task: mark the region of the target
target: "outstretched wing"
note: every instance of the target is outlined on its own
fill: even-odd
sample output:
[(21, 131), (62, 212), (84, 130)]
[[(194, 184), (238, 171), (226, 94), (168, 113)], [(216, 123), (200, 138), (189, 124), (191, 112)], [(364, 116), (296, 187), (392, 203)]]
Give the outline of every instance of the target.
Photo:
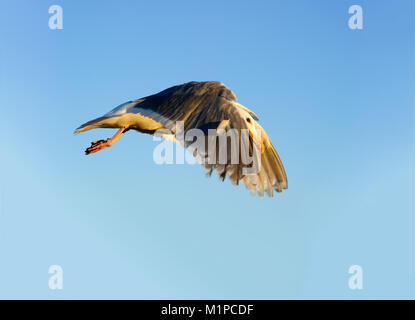
[(192, 128), (198, 128), (209, 123), (220, 121), (227, 115), (227, 106), (229, 102), (236, 100), (234, 93), (223, 84), (215, 81), (207, 82), (191, 82), (169, 88), (156, 94), (137, 100), (140, 102), (127, 112), (137, 112), (144, 116), (149, 117), (159, 122), (175, 134), (175, 129), (176, 121), (183, 121), (185, 131)]
[[(254, 120), (258, 120), (257, 116), (250, 110), (235, 102), (236, 98), (235, 94), (222, 83), (210, 81), (212, 82), (192, 82), (170, 88), (151, 96), (140, 99), (142, 101), (134, 109), (141, 114), (161, 123), (173, 133), (176, 133), (176, 121), (183, 121), (185, 135), (191, 129), (201, 129), (207, 136), (209, 129), (222, 129), (226, 132), (234, 128), (239, 135), (239, 146), (242, 146), (242, 130), (249, 130), (249, 125), (244, 115), (246, 111)], [(241, 180), (254, 195), (257, 191), (262, 197), (265, 191), (272, 197), (274, 189), (279, 192), (287, 188), (287, 177), (281, 161), (266, 132), (258, 125), (262, 142), (264, 147), (260, 155), (259, 168), (252, 168), (252, 164), (244, 164), (240, 153), (237, 163), (232, 163), (232, 147), (231, 143), (226, 144), (227, 163), (220, 163), (218, 151), (215, 159), (207, 159), (208, 150), (195, 150), (194, 154), (210, 176), (214, 169), (223, 180), (228, 176), (233, 184), (238, 184)], [(251, 155), (255, 152), (254, 142), (250, 136), (249, 143), (246, 147)], [(189, 147), (191, 142), (182, 140), (184, 147)], [(206, 137), (205, 146), (209, 144)]]
[[(218, 126), (227, 133), (234, 131), (237, 137), (239, 149), (238, 157), (236, 163), (233, 159), (233, 153), (238, 152), (232, 144), (232, 134), (228, 135), (228, 143), (225, 145), (227, 157), (227, 163), (222, 163), (219, 158), (220, 144), (217, 148), (216, 158), (212, 160), (213, 164), (209, 164), (209, 157), (205, 157), (200, 163), (206, 168), (208, 175), (210, 175), (214, 169), (223, 181), (227, 175), (229, 179), (235, 186), (241, 181), (254, 196), (256, 192), (262, 197), (265, 191), (272, 197), (275, 189), (278, 192), (288, 188), (286, 173), (282, 163), (271, 141), (263, 128), (257, 124), (259, 134), (258, 136), (261, 141), (261, 147), (256, 143), (250, 135), (243, 133), (251, 131), (245, 117), (242, 117), (240, 113), (231, 111), (236, 107), (229, 106), (227, 117), (230, 121), (224, 120)], [(247, 154), (251, 157), (252, 162), (245, 163), (243, 155)], [(203, 154), (195, 155), (201, 158), (210, 152), (207, 149)]]

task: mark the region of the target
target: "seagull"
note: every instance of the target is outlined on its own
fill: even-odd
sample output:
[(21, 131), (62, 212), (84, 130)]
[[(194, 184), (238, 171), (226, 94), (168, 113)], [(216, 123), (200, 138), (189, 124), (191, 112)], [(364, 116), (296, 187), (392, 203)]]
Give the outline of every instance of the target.
[[(245, 171), (249, 166), (240, 161), (233, 161), (226, 159), (224, 164), (210, 161), (200, 162), (205, 169), (209, 177), (214, 169), (223, 181), (228, 175), (230, 181), (236, 186), (241, 181), (254, 196), (257, 192), (262, 198), (265, 190), (271, 198), (275, 191), (280, 192), (288, 187), (286, 174), (282, 163), (266, 132), (258, 123), (259, 119), (253, 112), (236, 101), (237, 99), (234, 93), (222, 83), (217, 81), (211, 81), (199, 82), (193, 81), (184, 84), (171, 87), (153, 95), (124, 103), (102, 116), (87, 122), (76, 129), (74, 133), (76, 134), (97, 128), (115, 128), (119, 129), (112, 138), (92, 142), (90, 147), (86, 149), (85, 154), (89, 155), (111, 146), (129, 130), (135, 130), (147, 134), (155, 135), (162, 131), (162, 138), (172, 137), (173, 141), (178, 142), (173, 136), (178, 134), (177, 123), (182, 122), (185, 135), (192, 129), (200, 129), (203, 133), (212, 129), (220, 130), (241, 132), (245, 129), (249, 134), (249, 146), (250, 154), (257, 152), (260, 165), (258, 169), (252, 173)], [(189, 142), (179, 141), (185, 147), (189, 147)], [(234, 152), (231, 146), (227, 146), (227, 153)], [(243, 143), (240, 139), (241, 147)]]

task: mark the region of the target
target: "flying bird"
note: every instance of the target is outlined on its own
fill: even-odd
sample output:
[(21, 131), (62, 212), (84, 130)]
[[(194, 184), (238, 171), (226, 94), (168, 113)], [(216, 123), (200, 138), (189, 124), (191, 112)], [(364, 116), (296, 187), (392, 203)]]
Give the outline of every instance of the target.
[[(85, 152), (88, 155), (113, 145), (123, 134), (132, 129), (147, 134), (165, 133), (162, 138), (177, 135), (177, 122), (183, 122), (184, 135), (192, 129), (199, 129), (205, 133), (212, 129), (221, 129), (226, 132), (235, 131), (241, 133), (239, 142), (242, 149), (242, 131), (247, 130), (249, 142), (247, 149), (250, 155), (257, 151), (260, 165), (254, 173), (246, 173), (250, 166), (241, 160), (242, 152), (237, 156), (240, 161), (233, 161), (231, 152), (236, 152), (230, 144), (226, 145), (226, 154), (230, 156), (225, 159), (225, 163), (212, 161), (205, 161), (201, 163), (209, 177), (214, 169), (223, 181), (227, 176), (234, 185), (238, 185), (240, 181), (245, 184), (248, 189), (254, 196), (256, 192), (262, 197), (265, 191), (272, 197), (275, 189), (278, 193), (287, 188), (287, 177), (282, 163), (266, 132), (258, 123), (258, 117), (250, 110), (237, 102), (235, 94), (222, 83), (216, 81), (198, 82), (194, 81), (172, 87), (153, 95), (124, 103), (102, 116), (87, 122), (76, 129), (75, 134), (96, 128), (115, 128), (119, 129), (112, 138), (92, 142)], [(181, 140), (180, 143), (185, 147), (189, 147), (190, 142)], [(199, 151), (198, 156), (202, 155), (206, 158), (206, 153)], [(216, 160), (220, 155), (213, 154)], [(173, 141), (177, 142), (173, 137)]]

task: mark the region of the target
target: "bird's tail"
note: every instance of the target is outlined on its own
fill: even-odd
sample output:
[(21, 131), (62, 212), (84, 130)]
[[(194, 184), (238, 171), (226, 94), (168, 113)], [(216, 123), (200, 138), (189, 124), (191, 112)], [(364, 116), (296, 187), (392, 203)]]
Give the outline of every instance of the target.
[(89, 121), (83, 124), (74, 131), (74, 133), (75, 135), (95, 128), (111, 128), (114, 126), (110, 126), (105, 120), (109, 119), (109, 117), (107, 117), (103, 116)]

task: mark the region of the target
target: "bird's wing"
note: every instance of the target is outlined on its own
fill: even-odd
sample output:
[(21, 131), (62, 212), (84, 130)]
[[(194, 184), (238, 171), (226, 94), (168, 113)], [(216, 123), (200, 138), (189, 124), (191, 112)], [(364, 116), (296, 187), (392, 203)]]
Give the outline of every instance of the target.
[[(176, 121), (183, 121), (184, 135), (191, 129), (201, 129), (206, 135), (210, 129), (220, 128), (226, 130), (234, 129), (238, 132), (240, 140), (242, 136), (241, 129), (249, 129), (245, 118), (237, 109), (241, 108), (255, 119), (259, 119), (252, 111), (235, 102), (236, 98), (235, 94), (222, 83), (210, 81), (208, 82), (192, 82), (169, 88), (157, 94), (137, 100), (137, 104), (129, 108), (128, 112), (135, 112), (159, 122), (176, 135)], [(248, 165), (243, 164), (240, 153), (237, 163), (232, 163), (231, 144), (227, 145), (227, 162), (218, 164), (218, 159), (211, 164), (207, 163), (206, 151), (194, 154), (200, 161), (209, 176), (215, 169), (223, 181), (227, 175), (233, 184), (238, 184), (241, 180), (254, 195), (257, 191), (262, 197), (265, 190), (271, 197), (274, 190), (280, 192), (287, 187), (287, 179), (283, 165), (269, 138), (263, 129), (259, 125), (264, 151), (256, 156), (260, 159), (259, 168), (255, 171)], [(249, 137), (249, 145), (246, 146), (251, 154), (255, 151), (254, 144), (251, 137)], [(185, 147), (189, 147), (190, 141), (182, 141)], [(239, 140), (240, 145), (242, 149), (242, 141)], [(206, 146), (209, 144), (206, 139)]]
[[(232, 132), (233, 129), (236, 130), (239, 142), (239, 153), (237, 161), (233, 161), (232, 156), (235, 152), (234, 146), (230, 143), (226, 144), (227, 161), (224, 165), (219, 159), (219, 155), (216, 153), (216, 159), (212, 160), (213, 164), (209, 164), (209, 159), (203, 161), (199, 161), (205, 168), (209, 176), (214, 169), (218, 174), (223, 181), (227, 175), (229, 179), (235, 186), (241, 181), (254, 196), (256, 192), (262, 197), (265, 191), (272, 197), (275, 189), (278, 192), (288, 188), (286, 173), (282, 163), (277, 153), (264, 129), (258, 125), (260, 133), (260, 138), (263, 148), (256, 148), (252, 137), (244, 134), (243, 130), (249, 130), (245, 117), (241, 117), (239, 113), (230, 112), (227, 114), (229, 121), (223, 120), (219, 126), (227, 132)], [(245, 164), (243, 158), (243, 153), (251, 155), (255, 162)], [(202, 156), (198, 153), (199, 158), (203, 158), (207, 151)], [(232, 111), (232, 105), (228, 110)]]
[[(196, 128), (207, 122), (222, 120), (226, 109), (221, 107), (222, 102), (236, 100), (234, 93), (223, 84), (219, 82), (211, 81), (206, 82), (191, 82), (169, 88), (156, 94), (139, 99), (137, 105), (127, 105), (128, 112), (139, 113), (152, 119), (159, 122), (174, 133), (176, 121), (183, 121), (185, 130), (192, 128)], [(116, 107), (115, 112), (119, 113)]]

